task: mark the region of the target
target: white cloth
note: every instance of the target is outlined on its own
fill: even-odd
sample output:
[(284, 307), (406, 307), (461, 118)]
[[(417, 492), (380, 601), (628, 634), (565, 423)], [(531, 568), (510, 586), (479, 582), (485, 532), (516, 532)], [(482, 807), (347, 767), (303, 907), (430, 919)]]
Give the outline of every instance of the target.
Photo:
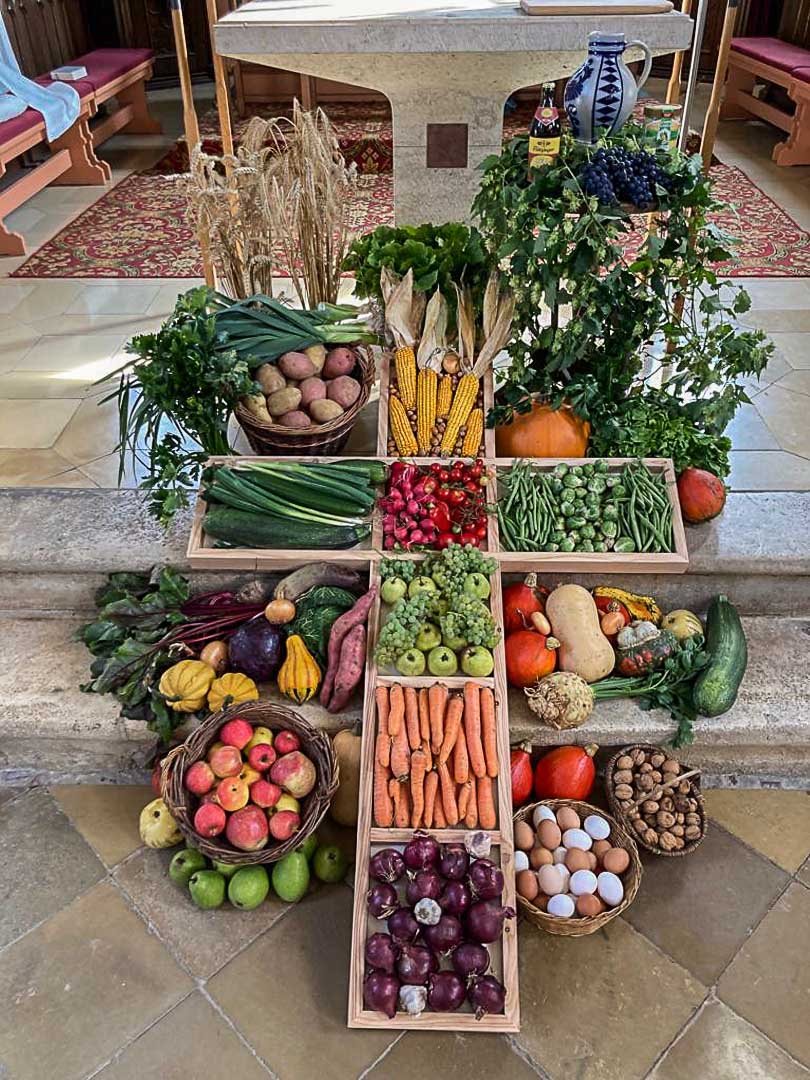
[(75, 89), (63, 83), (55, 82), (49, 86), (43, 86), (22, 75), (4, 23), (0, 17), (0, 120), (6, 120), (18, 115), (30, 107), (40, 112), (44, 118), (48, 140), (53, 141), (70, 128), (80, 112), (80, 97)]

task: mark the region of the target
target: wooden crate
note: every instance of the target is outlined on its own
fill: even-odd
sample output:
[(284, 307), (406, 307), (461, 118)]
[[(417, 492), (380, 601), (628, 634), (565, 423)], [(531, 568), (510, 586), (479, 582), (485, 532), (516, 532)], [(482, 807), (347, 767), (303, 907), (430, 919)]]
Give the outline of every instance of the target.
[[(499, 550), (497, 556), (502, 572), (606, 573), (642, 574), (647, 573), (668, 574), (683, 573), (687, 570), (689, 561), (685, 532), (676, 483), (676, 477), (672, 460), (667, 458), (647, 458), (642, 461), (654, 474), (664, 474), (667, 482), (667, 490), (673, 509), (673, 529), (675, 549), (672, 553), (616, 552), (597, 553), (577, 552), (515, 552)], [(593, 464), (594, 458), (545, 458), (531, 459), (531, 463), (538, 471), (549, 472), (558, 464), (576, 465)], [(611, 470), (617, 470), (636, 459), (624, 458), (606, 459)], [(494, 458), (495, 471), (511, 466), (515, 460), (510, 458)]]

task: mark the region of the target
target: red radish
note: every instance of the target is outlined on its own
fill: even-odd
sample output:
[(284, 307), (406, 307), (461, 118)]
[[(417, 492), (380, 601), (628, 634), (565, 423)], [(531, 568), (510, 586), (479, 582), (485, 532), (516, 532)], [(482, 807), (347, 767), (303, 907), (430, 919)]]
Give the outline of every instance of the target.
[(595, 743), (584, 747), (574, 746), (558, 747), (546, 754), (539, 760), (535, 769), (534, 779), (535, 797), (539, 799), (560, 798), (582, 800), (586, 799), (592, 790), (596, 774), (593, 758), (598, 749)]
[(528, 801), (532, 792), (533, 772), (531, 762), (531, 744), (523, 743), (518, 746), (512, 748), (510, 756), (512, 797), (513, 807), (519, 807)]
[(548, 589), (537, 586), (537, 577), (536, 573), (529, 573), (522, 583), (518, 583), (507, 586), (503, 591), (504, 627), (506, 635), (526, 628), (530, 625), (531, 615), (535, 612), (545, 613), (545, 599), (548, 594)]
[(281, 756), (291, 752), (299, 750), (301, 745), (299, 737), (295, 733), (284, 730), (279, 732), (274, 739), (274, 747), (278, 755)]
[(507, 679), (512, 686), (523, 688), (534, 685), (538, 680), (551, 673), (556, 667), (556, 650), (559, 646), (559, 641), (555, 638), (542, 635), (533, 630), (519, 630), (508, 635), (505, 642), (505, 652)]
[(714, 474), (706, 470), (689, 467), (680, 474), (677, 481), (678, 494), (684, 520), (695, 525), (708, 521), (720, 514), (724, 507), (726, 499), (726, 488), (722, 481)]

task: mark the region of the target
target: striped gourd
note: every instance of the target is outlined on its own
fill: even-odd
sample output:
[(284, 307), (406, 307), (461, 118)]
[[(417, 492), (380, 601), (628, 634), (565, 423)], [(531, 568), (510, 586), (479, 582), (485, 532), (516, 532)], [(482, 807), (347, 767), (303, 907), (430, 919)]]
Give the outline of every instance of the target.
[(416, 441), (402, 401), (397, 397), (391, 396), (389, 400), (389, 418), (391, 430), (398, 452), (403, 456), (412, 456), (416, 454), (417, 448)]
[(477, 457), (480, 448), (484, 422), (483, 413), (483, 409), (473, 409), (468, 418), (466, 426), (466, 431), (462, 446), (461, 455), (467, 457)]
[(468, 373), (462, 376), (458, 383), (443, 437), (441, 445), (442, 452), (448, 454), (453, 453), (461, 427), (465, 424), (475, 402), (478, 392), (478, 379), (473, 375)]
[(425, 455), (430, 451), (432, 434), (436, 418), (438, 377), (435, 370), (424, 368), (419, 371), (417, 381), (417, 441), (420, 453)]
[(416, 404), (416, 360), (414, 350), (409, 347), (396, 349), (395, 356), (395, 364), (397, 381), (400, 397), (405, 409), (413, 409)]
[(442, 419), (447, 417), (450, 411), (452, 401), (453, 389), (452, 379), (450, 375), (444, 375), (439, 381), (437, 397), (437, 418)]

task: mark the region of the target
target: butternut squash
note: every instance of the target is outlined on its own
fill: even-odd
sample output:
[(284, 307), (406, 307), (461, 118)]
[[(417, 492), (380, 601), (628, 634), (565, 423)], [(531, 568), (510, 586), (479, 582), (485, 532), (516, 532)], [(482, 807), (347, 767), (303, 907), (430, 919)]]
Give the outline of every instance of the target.
[(333, 820), (339, 825), (353, 827), (357, 825), (360, 773), (361, 736), (347, 729), (337, 733), (333, 740), (333, 745), (338, 763), (339, 775), (339, 787), (332, 799), (329, 812)]
[(614, 650), (601, 630), (599, 613), (593, 598), (584, 587), (574, 584), (558, 586), (549, 596), (546, 602), (546, 615), (551, 624), (553, 634), (561, 643), (557, 653), (557, 665), (560, 670), (574, 672), (590, 684), (611, 674), (615, 663)]

